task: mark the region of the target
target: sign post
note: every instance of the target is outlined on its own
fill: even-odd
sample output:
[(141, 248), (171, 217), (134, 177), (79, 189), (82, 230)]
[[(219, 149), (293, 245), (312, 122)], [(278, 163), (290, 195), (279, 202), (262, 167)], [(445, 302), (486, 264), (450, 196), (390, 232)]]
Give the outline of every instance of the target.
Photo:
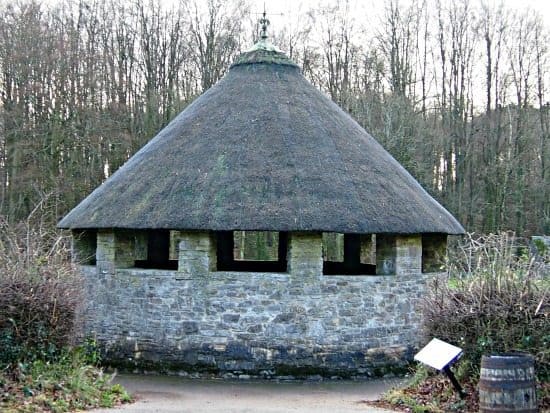
[(434, 338), (414, 356), (414, 359), (420, 362), (445, 373), (451, 382), (454, 388), (462, 400), (465, 396), (464, 392), (450, 368), (451, 365), (461, 357), (463, 353), (462, 349), (438, 339)]

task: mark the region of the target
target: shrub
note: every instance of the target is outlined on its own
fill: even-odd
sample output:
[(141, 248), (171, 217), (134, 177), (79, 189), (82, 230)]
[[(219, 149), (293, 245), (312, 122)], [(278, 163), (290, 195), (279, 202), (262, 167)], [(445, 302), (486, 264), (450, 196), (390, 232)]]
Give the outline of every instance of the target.
[(0, 216), (0, 350), (0, 367), (13, 366), (17, 363), (40, 359), (46, 361), (54, 359), (60, 349), (71, 343), (75, 330), (75, 318), (77, 314), (81, 288), (79, 280), (68, 261), (68, 240), (54, 230), (48, 229), (48, 225), (39, 220), (33, 220), (32, 216), (27, 221), (11, 226), (4, 218)]
[(436, 337), (460, 346), (464, 349), (464, 356), (476, 374), (482, 354), (516, 351), (525, 351), (535, 356), (537, 376), (543, 380), (548, 379), (550, 372), (550, 350), (549, 285), (547, 260), (534, 260), (527, 249), (512, 234), (504, 234), (479, 237), (468, 236), (450, 252), (448, 268), (449, 272), (448, 279), (434, 279), (423, 306), (424, 320), (424, 332), (427, 337)]
[(100, 361), (99, 351), (93, 339), (74, 347), (73, 338), (80, 336), (77, 326), (81, 289), (80, 279), (69, 263), (68, 254), (69, 240), (54, 229), (49, 216), (38, 209), (37, 220), (32, 216), (24, 222), (13, 226), (0, 216), (0, 412), (65, 412), (94, 407), (108, 407), (132, 400), (120, 385), (111, 384), (112, 377), (103, 373), (97, 366)]

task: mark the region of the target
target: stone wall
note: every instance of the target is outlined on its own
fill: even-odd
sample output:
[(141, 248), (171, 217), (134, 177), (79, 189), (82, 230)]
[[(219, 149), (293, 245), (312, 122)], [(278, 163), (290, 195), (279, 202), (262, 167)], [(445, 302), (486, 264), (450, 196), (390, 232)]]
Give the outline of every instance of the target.
[(379, 375), (404, 366), (419, 343), (419, 303), (428, 275), (419, 273), (420, 261), (405, 255), (418, 253), (421, 249), (420, 237), (393, 237), (386, 249), (394, 254), (392, 262), (397, 274), (369, 276), (322, 276), (321, 234), (290, 234), (288, 258), (289, 273), (215, 272), (215, 243), (209, 234), (180, 233), (179, 271), (116, 268), (117, 256), (122, 266), (129, 264), (126, 255), (118, 252), (122, 245), (132, 248), (126, 236), (117, 237), (100, 232), (98, 236), (97, 266), (81, 266), (87, 286), (87, 299), (84, 319), (87, 333), (95, 336), (104, 349), (108, 360), (113, 364), (137, 369), (224, 373), (229, 375), (294, 376), (322, 375), (327, 376), (364, 376)]

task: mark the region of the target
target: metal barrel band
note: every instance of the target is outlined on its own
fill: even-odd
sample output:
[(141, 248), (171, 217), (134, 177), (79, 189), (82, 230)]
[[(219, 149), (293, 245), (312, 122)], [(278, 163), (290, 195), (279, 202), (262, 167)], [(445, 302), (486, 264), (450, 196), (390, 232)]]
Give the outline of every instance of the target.
[(486, 360), (481, 364), (481, 368), (493, 369), (498, 368), (496, 369), (503, 368), (509, 369), (520, 368), (528, 368), (533, 366), (533, 360), (524, 359), (520, 360), (506, 359), (492, 359)]
[(511, 381), (506, 382), (500, 381), (501, 382), (496, 381), (492, 382), (484, 381), (480, 381), (479, 386), (478, 384), (479, 389), (484, 390), (499, 390), (506, 391), (513, 390), (530, 389), (534, 389), (535, 383), (533, 379), (529, 381), (521, 381), (517, 382)]
[(505, 413), (509, 412), (518, 413), (539, 413), (539, 410), (536, 408), (520, 409), (519, 411), (518, 409), (513, 407), (509, 408), (498, 406), (497, 408), (493, 408), (490, 406), (486, 406), (482, 404), (480, 404), (480, 412), (483, 413)]

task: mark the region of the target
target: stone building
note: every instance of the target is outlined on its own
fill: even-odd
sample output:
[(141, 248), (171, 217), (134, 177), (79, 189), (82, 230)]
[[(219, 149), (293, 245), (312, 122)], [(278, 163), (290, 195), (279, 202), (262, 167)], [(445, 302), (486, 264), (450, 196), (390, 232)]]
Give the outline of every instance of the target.
[[(59, 227), (73, 230), (73, 259), (79, 263), (86, 283), (85, 330), (96, 337), (110, 363), (146, 369), (211, 372), (270, 376), (319, 374), (346, 376), (380, 374), (407, 361), (418, 344), (420, 316), (418, 306), (428, 277), (441, 270), (438, 259), (445, 254), (447, 235), (464, 233), (460, 224), (418, 184), (416, 180), (346, 113), (303, 77), (298, 66), (264, 39), (241, 55), (221, 80), (192, 103), (59, 223)], [(250, 260), (236, 254), (236, 235), (270, 234), (274, 257)], [(339, 238), (337, 254), (327, 252), (328, 239)]]

